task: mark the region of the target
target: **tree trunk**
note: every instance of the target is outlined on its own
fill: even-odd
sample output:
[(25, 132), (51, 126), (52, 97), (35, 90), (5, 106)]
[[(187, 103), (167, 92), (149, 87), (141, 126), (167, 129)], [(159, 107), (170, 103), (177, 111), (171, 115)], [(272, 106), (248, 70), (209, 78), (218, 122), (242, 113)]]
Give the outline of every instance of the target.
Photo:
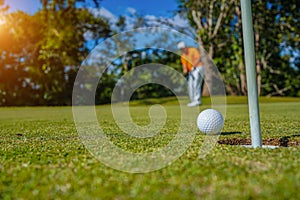
[[(261, 85), (261, 61), (256, 55), (256, 64), (257, 78), (258, 94), (260, 97)], [(260, 36), (258, 32), (256, 32), (255, 35), (255, 44), (256, 54), (259, 50), (259, 46)]]
[(202, 93), (203, 96), (210, 96), (213, 84), (213, 76), (212, 78), (213, 72), (213, 65), (214, 65), (211, 59), (213, 55), (213, 48), (211, 45), (209, 48), (209, 52), (208, 54), (204, 48), (203, 42), (200, 37), (199, 40), (200, 49), (201, 59), (205, 70), (204, 71), (204, 81)]
[[(243, 57), (244, 53), (243, 47), (241, 44), (240, 47), (238, 51), (239, 57), (239, 63), (238, 67), (240, 80), (240, 87), (239, 89), (240, 95), (247, 95), (247, 83), (245, 66)], [(237, 20), (236, 26), (236, 30), (237, 28), (240, 38), (244, 37), (243, 36), (242, 27), (241, 8), (239, 3), (238, 2), (235, 7), (235, 12), (237, 16), (238, 22)]]
[(257, 60), (256, 66), (257, 74), (257, 85), (258, 89), (257, 87), (258, 91), (258, 95), (260, 96), (261, 90), (261, 64), (260, 60)]
[(223, 88), (221, 86), (223, 85), (223, 81), (220, 77), (219, 72), (217, 68), (213, 62), (212, 58), (214, 55), (214, 44), (210, 42), (209, 48), (209, 52), (207, 53), (204, 48), (203, 43), (203, 42), (200, 37), (199, 41), (201, 58), (204, 68), (204, 83), (202, 93), (203, 96), (209, 96), (221, 94), (224, 94)]
[(240, 91), (242, 95), (247, 95), (247, 84), (245, 70), (245, 66), (243, 62), (240, 62), (238, 69), (239, 69), (240, 75)]
[[(198, 36), (198, 41), (200, 48), (200, 53), (202, 57), (202, 62), (205, 68), (204, 77), (204, 83), (202, 95), (205, 96), (209, 96), (224, 93), (223, 89), (221, 92), (220, 84), (224, 85), (223, 84), (220, 79), (219, 73), (212, 60), (213, 59), (216, 39), (220, 33), (220, 31), (223, 27), (224, 21), (228, 15), (231, 11), (231, 6), (234, 5), (234, 0), (224, 0), (218, 1), (214, 0), (208, 1), (196, 0), (192, 1), (191, 10), (191, 14), (194, 22), (197, 28)], [(204, 49), (204, 45), (203, 36), (206, 38), (205, 41), (208, 46), (208, 54)]]

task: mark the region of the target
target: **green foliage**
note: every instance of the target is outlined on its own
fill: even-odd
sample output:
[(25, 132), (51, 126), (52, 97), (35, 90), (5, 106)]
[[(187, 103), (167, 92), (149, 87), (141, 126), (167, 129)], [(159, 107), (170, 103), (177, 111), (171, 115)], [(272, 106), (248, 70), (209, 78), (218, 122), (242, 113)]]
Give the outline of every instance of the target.
[[(181, 73), (180, 57), (176, 54), (160, 49), (146, 48), (127, 52), (126, 56), (129, 58), (127, 60), (121, 59), (117, 59), (115, 62), (115, 69), (121, 69), (119, 73), (115, 73), (117, 79), (115, 81), (119, 80), (124, 74), (127, 77), (125, 82), (120, 86), (127, 90), (130, 88), (132, 84), (131, 81), (133, 81), (138, 77), (141, 82), (147, 82), (159, 74), (169, 78), (167, 79), (173, 84), (178, 83), (179, 79), (176, 75), (169, 72), (163, 71), (155, 71), (151, 70), (146, 67), (143, 70), (143, 74), (139, 74), (135, 73), (135, 68), (143, 65), (152, 64), (163, 65), (174, 68), (176, 70)], [(132, 95), (131, 100), (151, 98), (165, 97), (174, 95), (171, 90), (161, 85), (157, 84), (146, 84), (141, 87), (137, 88)], [(177, 89), (180, 89), (182, 94), (184, 94), (186, 89), (183, 87)], [(127, 69), (123, 68), (125, 64), (130, 67)], [(110, 85), (114, 87), (116, 85)], [(112, 90), (113, 88), (109, 89)]]
[[(87, 46), (87, 42), (92, 40), (96, 41), (108, 35), (110, 32), (108, 24), (102, 18), (96, 18), (89, 12), (87, 8), (75, 6), (76, 1), (43, 1), (43, 9), (31, 16), (21, 12), (5, 14), (6, 22), (0, 29), (0, 53), (1, 57), (0, 64), (0, 105), (71, 105), (71, 95), (73, 86), (77, 71), (82, 62), (89, 52)], [(84, 37), (86, 32), (90, 32), (90, 38)]]
[(255, 31), (259, 34), (260, 38), (257, 48), (257, 57), (262, 63), (262, 95), (278, 95), (282, 96), (287, 94), (290, 96), (297, 96), (297, 90), (299, 90), (299, 70), (296, 70), (290, 60), (295, 50), (299, 49), (299, 42), (297, 38), (299, 34), (299, 14), (300, 8), (297, 3), (297, 1), (291, 1), (288, 3), (284, 1), (276, 0), (267, 2), (261, 1), (255, 1), (253, 5), (254, 19), (254, 25)]
[[(299, 46), (299, 29), (300, 9), (298, 0), (289, 1), (277, 0), (266, 1), (256, 0), (252, 2), (253, 20), (255, 36), (256, 61), (260, 67), (261, 83), (261, 95), (299, 96), (299, 84), (299, 69), (295, 69), (295, 60), (299, 56)], [(240, 6), (240, 1), (236, 0), (232, 1), (224, 1), (218, 0), (214, 1), (198, 0), (187, 1), (185, 0), (179, 0), (179, 11), (186, 14), (192, 27), (198, 31), (198, 40), (203, 40), (203, 45), (211, 55), (223, 77), (226, 85), (227, 92), (230, 94), (246, 94), (243, 90), (243, 83), (246, 84), (242, 78), (245, 74), (244, 60), (243, 59), (244, 54), (243, 49)], [(222, 22), (222, 26), (217, 35), (213, 37), (211, 33), (218, 18), (225, 13), (220, 10), (221, 3), (228, 8), (228, 12)], [(197, 18), (193, 15), (192, 11), (196, 11), (200, 10)], [(212, 16), (209, 15), (211, 6), (213, 6), (213, 11)], [(209, 28), (211, 24), (207, 22), (212, 19), (213, 24), (212, 28)], [(294, 58), (294, 63), (291, 63), (291, 58)]]
[[(88, 7), (99, 8), (100, 0), (74, 0), (70, 1), (62, 0), (56, 1), (41, 0), (43, 8), (32, 16), (22, 12), (7, 13), (5, 2), (0, 0), (0, 67), (0, 105), (70, 105), (73, 85), (79, 67), (92, 48), (105, 38), (126, 30), (126, 17), (120, 16), (116, 24), (108, 24), (107, 20), (100, 17), (96, 17), (87, 9)], [(263, 1), (255, 0), (252, 4), (255, 37), (256, 61), (260, 67), (261, 85), (261, 95), (276, 96), (299, 96), (300, 87), (299, 52), (299, 29), (300, 9), (297, 0), (288, 1), (278, 0)], [(243, 95), (247, 93), (246, 88), (244, 58), (240, 13), (239, 12), (239, 0), (226, 1), (222, 0), (209, 1), (203, 0), (178, 0), (179, 12), (189, 19), (190, 24), (209, 53), (222, 75), (228, 94), (237, 95)], [(112, 90), (120, 77), (137, 66), (153, 62), (170, 66), (181, 72), (179, 57), (169, 52), (151, 49), (151, 43), (148, 49), (141, 49), (127, 53), (133, 57), (127, 65), (121, 58), (115, 58), (113, 73), (104, 74), (103, 79), (97, 88), (96, 97), (96, 103), (106, 103), (110, 101)], [(169, 90), (158, 85), (144, 85), (136, 91), (132, 99), (169, 96), (173, 94)], [(116, 50), (118, 55), (122, 55), (121, 49), (132, 49), (136, 41), (129, 33), (115, 43), (121, 48)], [(147, 26), (147, 23), (143, 16), (135, 13), (134, 27)], [(157, 42), (163, 42), (167, 45), (174, 45), (175, 38), (170, 39), (167, 35), (161, 35)], [(196, 19), (191, 12), (201, 10)], [(222, 20), (218, 29), (218, 18)], [(111, 30), (110, 26), (115, 27), (116, 30)], [(140, 55), (146, 54), (145, 59)]]
[(34, 19), (30, 16), (22, 12), (18, 12), (5, 15), (5, 23), (1, 26), (0, 33), (0, 53), (1, 57), (0, 64), (0, 105), (20, 105), (24, 103), (24, 99), (28, 100), (29, 105), (37, 103), (34, 101), (39, 95), (35, 89), (36, 87), (34, 80), (39, 76), (37, 71), (35, 68), (35, 58), (39, 51), (35, 42), (41, 40), (42, 36), (42, 28), (37, 18)]

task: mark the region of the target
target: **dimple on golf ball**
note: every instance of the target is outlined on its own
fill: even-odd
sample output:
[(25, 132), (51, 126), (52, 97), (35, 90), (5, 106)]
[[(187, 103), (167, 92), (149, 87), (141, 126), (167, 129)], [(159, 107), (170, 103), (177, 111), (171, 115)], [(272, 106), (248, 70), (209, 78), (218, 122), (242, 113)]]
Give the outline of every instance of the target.
[(200, 131), (206, 134), (216, 134), (220, 133), (224, 125), (224, 121), (223, 117), (221, 113), (214, 109), (206, 109), (199, 114), (197, 120), (197, 125)]

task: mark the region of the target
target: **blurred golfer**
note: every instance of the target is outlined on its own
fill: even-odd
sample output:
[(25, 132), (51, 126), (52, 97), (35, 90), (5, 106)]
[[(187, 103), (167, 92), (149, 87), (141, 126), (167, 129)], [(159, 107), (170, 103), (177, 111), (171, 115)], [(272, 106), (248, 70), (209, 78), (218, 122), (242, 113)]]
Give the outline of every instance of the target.
[(191, 102), (186, 105), (189, 106), (197, 106), (202, 104), (201, 97), (204, 72), (204, 68), (201, 61), (201, 57), (200, 53), (197, 48), (191, 47), (187, 47), (185, 43), (183, 41), (178, 43), (177, 47), (182, 51), (181, 60), (184, 75), (187, 76), (188, 84), (188, 91)]

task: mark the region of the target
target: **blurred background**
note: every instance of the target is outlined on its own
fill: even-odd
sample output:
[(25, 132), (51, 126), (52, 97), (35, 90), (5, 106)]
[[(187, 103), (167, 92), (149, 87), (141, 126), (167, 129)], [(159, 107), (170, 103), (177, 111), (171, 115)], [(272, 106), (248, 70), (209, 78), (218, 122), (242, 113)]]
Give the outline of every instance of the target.
[[(245, 73), (241, 17), (240, 0), (161, 0), (144, 1), (130, 0), (126, 1), (118, 0), (0, 0), (0, 106), (67, 105), (71, 105), (73, 84), (77, 73), (83, 61), (94, 48), (104, 40), (122, 32), (143, 27), (166, 27), (171, 28), (189, 36), (206, 49), (208, 55), (219, 69), (226, 87), (227, 95), (247, 95), (247, 86)], [(259, 94), (263, 96), (300, 96), (300, 25), (299, 21), (300, 7), (298, 0), (253, 0), (252, 5), (255, 42), (257, 75)], [(110, 63), (110, 68), (102, 77), (96, 92), (96, 101), (98, 105), (110, 102), (113, 89), (122, 75), (140, 65), (148, 63), (158, 63), (170, 66), (181, 72), (180, 60), (178, 55), (161, 49), (154, 49), (150, 47), (127, 52)], [(168, 89), (154, 84), (149, 84), (138, 89), (132, 98), (137, 99), (163, 97), (174, 95)], [(176, 38), (162, 36), (159, 42), (164, 42), (176, 46), (177, 42)], [(128, 35), (122, 39), (123, 44), (134, 42)], [(209, 95), (205, 89), (203, 95)]]

